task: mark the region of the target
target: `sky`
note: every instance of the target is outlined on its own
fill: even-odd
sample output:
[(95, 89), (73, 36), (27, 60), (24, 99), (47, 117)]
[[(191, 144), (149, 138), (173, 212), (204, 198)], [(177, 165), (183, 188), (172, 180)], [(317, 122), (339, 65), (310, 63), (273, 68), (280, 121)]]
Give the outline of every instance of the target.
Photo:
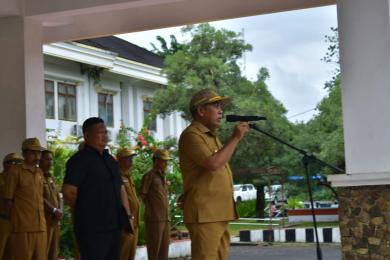
[[(269, 89), (275, 98), (282, 102), (288, 111), (287, 116), (291, 122), (302, 121), (306, 122), (311, 119), (316, 112), (315, 107), (327, 93), (324, 87), (325, 82), (331, 79), (336, 65), (320, 61), (326, 53), (328, 45), (325, 41), (325, 35), (332, 35), (330, 27), (337, 27), (336, 5), (323, 7), (277, 13), (211, 22), (210, 24), (217, 28), (223, 28), (238, 32), (243, 32), (245, 41), (253, 46), (253, 51), (245, 53), (245, 58), (240, 61), (243, 70), (248, 79), (255, 80), (260, 67), (265, 67), (269, 70), (270, 78), (266, 82)], [(156, 36), (163, 36), (169, 43), (169, 35), (174, 34), (179, 41), (186, 40), (182, 34), (179, 27), (170, 28), (118, 35), (117, 36), (139, 46), (152, 50), (151, 43), (157, 43)]]

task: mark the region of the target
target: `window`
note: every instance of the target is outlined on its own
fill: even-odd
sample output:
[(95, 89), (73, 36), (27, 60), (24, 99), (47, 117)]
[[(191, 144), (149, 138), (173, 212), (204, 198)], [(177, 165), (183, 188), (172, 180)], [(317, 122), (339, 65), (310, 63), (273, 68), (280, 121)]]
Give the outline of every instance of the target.
[(74, 84), (60, 82), (53, 80), (45, 80), (45, 94), (46, 118), (52, 119), (56, 119), (70, 121), (77, 121), (76, 89), (76, 85)]
[[(150, 98), (148, 98), (143, 101), (144, 119), (145, 121), (151, 113), (152, 111), (152, 102)], [(149, 127), (148, 125), (149, 130), (156, 131), (157, 127), (156, 126), (156, 120), (155, 118), (150, 121), (149, 120)], [(150, 118), (148, 119), (150, 120)]]
[(45, 81), (45, 95), (46, 113), (46, 118), (53, 119), (55, 118), (55, 104), (54, 93), (55, 95), (54, 86), (54, 81), (46, 80)]
[(76, 86), (74, 85), (63, 83), (58, 82), (58, 117), (60, 120), (73, 121), (77, 121), (76, 104)]
[(112, 127), (114, 126), (113, 121), (114, 121), (113, 114), (113, 95), (111, 94), (98, 93), (98, 103), (99, 117), (103, 119), (105, 121), (106, 125)]

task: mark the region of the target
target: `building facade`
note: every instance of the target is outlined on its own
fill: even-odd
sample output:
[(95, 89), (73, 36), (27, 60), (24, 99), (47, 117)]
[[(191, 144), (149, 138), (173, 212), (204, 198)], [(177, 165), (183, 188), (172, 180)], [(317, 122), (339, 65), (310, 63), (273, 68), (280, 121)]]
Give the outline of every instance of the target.
[[(64, 140), (67, 136), (82, 136), (81, 126), (86, 117), (97, 116), (103, 118), (107, 124), (110, 138), (115, 143), (121, 125), (139, 131), (143, 126), (145, 120), (151, 112), (153, 93), (158, 89), (166, 86), (166, 78), (160, 74), (163, 63), (162, 58), (144, 49), (116, 37), (111, 36), (76, 42), (64, 42), (44, 45), (44, 80), (46, 115), (46, 127), (49, 131), (47, 135), (54, 135)], [(181, 132), (188, 125), (178, 112), (164, 118), (158, 117), (153, 120), (147, 120), (149, 129), (156, 138), (161, 141), (171, 137), (178, 138)]]

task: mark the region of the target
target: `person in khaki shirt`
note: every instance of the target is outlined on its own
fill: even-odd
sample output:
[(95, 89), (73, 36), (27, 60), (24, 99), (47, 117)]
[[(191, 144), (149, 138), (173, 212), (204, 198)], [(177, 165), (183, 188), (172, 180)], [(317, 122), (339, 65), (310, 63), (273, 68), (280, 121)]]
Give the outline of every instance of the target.
[(9, 214), (11, 222), (13, 228), (13, 232), (10, 238), (10, 260), (42, 260), (47, 259), (46, 242), (46, 223), (44, 215), (43, 184), (43, 174), (38, 165), (40, 160), (42, 148), (37, 138), (30, 138), (23, 141), (22, 148), (24, 160), (23, 164), (12, 168), (7, 175), (6, 186), (4, 196), (7, 206), (7, 214)]
[(60, 231), (60, 221), (63, 215), (62, 210), (60, 206), (60, 197), (56, 187), (55, 181), (50, 172), (53, 164), (53, 156), (51, 152), (45, 149), (42, 153), (39, 165), (44, 175), (44, 204), (46, 224), (47, 234), (47, 260), (53, 260), (57, 259), (59, 249)]
[(154, 152), (153, 158), (154, 164), (153, 169), (144, 175), (141, 181), (140, 195), (145, 205), (144, 219), (145, 225), (145, 232), (147, 251), (149, 260), (167, 260), (169, 251), (170, 225), (170, 220), (168, 194), (166, 184), (166, 170), (168, 163), (171, 158), (168, 151), (164, 150), (158, 150)]
[(129, 205), (131, 213), (134, 217), (133, 224), (133, 234), (129, 234), (126, 232), (122, 232), (121, 249), (121, 253), (120, 260), (133, 260), (135, 257), (138, 239), (139, 225), (139, 212), (140, 204), (138, 198), (136, 194), (136, 190), (134, 182), (131, 176), (131, 170), (133, 157), (137, 154), (132, 150), (127, 148), (123, 148), (118, 151), (116, 157), (118, 161), (122, 179), (128, 198)]
[(204, 260), (227, 259), (229, 249), (230, 235), (228, 231), (228, 222), (238, 218), (233, 196), (233, 188), (232, 173), (228, 163), (239, 142), (249, 130), (249, 124), (244, 122), (236, 125), (231, 136), (225, 145), (222, 145), (218, 138), (217, 133), (222, 117), (222, 106), (231, 99), (221, 96), (210, 89), (203, 89), (193, 96), (190, 103), (190, 109), (193, 119), (192, 123), (181, 134), (179, 142), (179, 154), (180, 164), (183, 180), (183, 195), (178, 199), (184, 211), (184, 222), (190, 233), (192, 243), (191, 252), (193, 260)]
[(6, 176), (10, 169), (16, 165), (20, 164), (24, 160), (15, 153), (10, 153), (5, 156), (3, 160), (3, 171), (0, 175), (0, 259), (6, 259), (6, 250), (8, 241), (12, 232), (12, 227), (10, 222), (8, 218), (5, 213), (5, 210), (3, 198), (5, 188)]

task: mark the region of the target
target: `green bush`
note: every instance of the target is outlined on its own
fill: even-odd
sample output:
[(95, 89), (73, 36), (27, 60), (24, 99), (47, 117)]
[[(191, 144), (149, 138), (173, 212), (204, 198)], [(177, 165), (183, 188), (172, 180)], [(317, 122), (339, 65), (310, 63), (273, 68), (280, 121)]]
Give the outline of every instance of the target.
[(298, 198), (296, 197), (292, 197), (294, 198), (289, 198), (286, 206), (287, 209), (295, 209), (304, 208), (303, 202)]
[(238, 213), (241, 218), (252, 218), (256, 217), (256, 200), (250, 200), (248, 201), (244, 201), (237, 204), (237, 209)]

